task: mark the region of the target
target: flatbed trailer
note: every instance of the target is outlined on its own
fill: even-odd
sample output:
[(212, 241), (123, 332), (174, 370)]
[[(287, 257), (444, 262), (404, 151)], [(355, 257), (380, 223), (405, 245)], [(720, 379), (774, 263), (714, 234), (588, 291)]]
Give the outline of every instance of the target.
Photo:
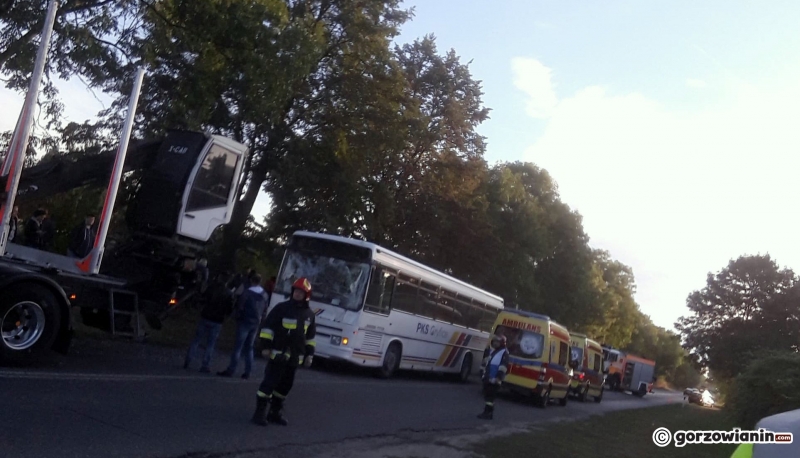
[[(51, 349), (64, 353), (68, 351), (73, 331), (72, 307), (80, 307), (86, 323), (96, 313), (113, 333), (120, 331), (115, 320), (121, 315), (135, 321), (134, 334), (138, 333), (140, 312), (156, 327), (169, 310), (180, 302), (181, 275), (192, 269), (195, 261), (217, 228), (230, 222), (242, 178), (246, 146), (225, 137), (199, 132), (171, 130), (162, 138), (128, 146), (145, 69), (137, 70), (118, 150), (73, 161), (64, 159), (37, 165), (23, 171), (24, 153), (27, 149), (34, 110), (55, 16), (59, 1), (51, 0), (28, 93), (0, 174), (0, 304), (0, 361), (34, 358)], [(46, 197), (68, 189), (102, 183), (106, 176), (109, 180), (91, 253), (81, 259), (43, 251), (8, 241), (12, 210), (17, 200)], [(123, 173), (132, 170), (144, 170), (134, 201), (127, 207), (126, 224), (132, 235), (125, 242), (112, 247), (105, 246), (108, 231)], [(130, 149), (132, 160), (126, 161)]]

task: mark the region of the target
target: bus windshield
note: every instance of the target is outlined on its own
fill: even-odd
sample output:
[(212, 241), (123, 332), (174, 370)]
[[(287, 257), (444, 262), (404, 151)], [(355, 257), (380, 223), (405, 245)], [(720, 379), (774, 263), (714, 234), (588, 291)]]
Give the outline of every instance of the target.
[(368, 263), (342, 259), (338, 257), (302, 250), (294, 250), (290, 248), (287, 252), (283, 266), (274, 290), (279, 294), (289, 295), (294, 281), (302, 276), (308, 278), (312, 286), (312, 300), (321, 302), (353, 311), (358, 310), (363, 303), (370, 268)]
[(507, 340), (507, 347), (510, 355), (528, 359), (536, 359), (541, 358), (544, 348), (544, 335), (538, 333), (500, 325), (496, 329), (495, 333), (500, 334), (505, 336)]

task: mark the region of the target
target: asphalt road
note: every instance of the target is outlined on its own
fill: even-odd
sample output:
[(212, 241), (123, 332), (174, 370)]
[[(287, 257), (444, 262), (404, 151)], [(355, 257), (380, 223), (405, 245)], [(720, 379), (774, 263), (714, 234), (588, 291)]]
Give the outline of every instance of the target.
[[(487, 422), (475, 418), (483, 408), (478, 383), (460, 384), (433, 376), (405, 375), (385, 382), (346, 368), (299, 370), (295, 386), (287, 401), (286, 413), (290, 426), (257, 427), (249, 423), (264, 362), (257, 360), (256, 376), (247, 381), (183, 371), (181, 351), (121, 342), (83, 342), (74, 354), (36, 367), (0, 369), (0, 398), (3, 402), (0, 417), (0, 455), (11, 457), (159, 457), (298, 456), (325, 455), (326, 449), (375, 438), (398, 439), (414, 434), (465, 434), (485, 428)], [(508, 398), (498, 401), (492, 428), (589, 416), (595, 413), (682, 401), (682, 395), (659, 392), (641, 399), (620, 393), (607, 393), (601, 404), (572, 402), (565, 408), (554, 404), (544, 410)], [(225, 354), (215, 358), (214, 370), (221, 370), (226, 364)]]

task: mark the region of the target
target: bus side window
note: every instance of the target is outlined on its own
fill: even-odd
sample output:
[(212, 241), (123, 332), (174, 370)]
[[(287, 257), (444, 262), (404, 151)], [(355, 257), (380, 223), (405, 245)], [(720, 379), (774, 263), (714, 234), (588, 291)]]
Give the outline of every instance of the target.
[(385, 315), (390, 314), (392, 303), (392, 299), (396, 278), (392, 273), (384, 271), (378, 267), (373, 273), (372, 278), (367, 295), (365, 306), (365, 310)]
[(422, 281), (420, 284), (418, 300), (418, 314), (430, 318), (442, 320), (442, 314), (437, 310), (438, 306), (438, 286)]
[(567, 367), (568, 362), (568, 357), (570, 352), (569, 347), (566, 343), (562, 342), (559, 345), (559, 352), (558, 365)]
[(459, 302), (457, 298), (457, 294), (449, 291), (443, 291), (440, 299), (443, 305), (449, 308), (452, 315), (451, 319), (451, 323), (457, 325), (466, 327), (465, 313), (466, 311), (462, 303)]
[(476, 306), (480, 307), (481, 319), (479, 323), (479, 330), (486, 332), (490, 332), (493, 325), (496, 319), (497, 312), (487, 305), (476, 301), (475, 304)]
[(413, 314), (419, 314), (419, 309), (417, 303), (417, 285), (418, 281), (415, 279), (402, 274), (399, 274), (397, 278), (397, 282), (393, 298), (393, 309)]

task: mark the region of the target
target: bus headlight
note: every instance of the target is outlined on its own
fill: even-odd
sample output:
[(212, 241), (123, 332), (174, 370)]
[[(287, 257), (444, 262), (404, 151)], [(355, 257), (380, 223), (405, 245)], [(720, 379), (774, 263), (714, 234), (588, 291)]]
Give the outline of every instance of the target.
[(345, 337), (345, 338), (342, 339), (342, 345), (348, 345), (349, 339)]
[(333, 345), (337, 345), (337, 346), (341, 345), (342, 341), (342, 338), (339, 336), (331, 336), (331, 344)]

